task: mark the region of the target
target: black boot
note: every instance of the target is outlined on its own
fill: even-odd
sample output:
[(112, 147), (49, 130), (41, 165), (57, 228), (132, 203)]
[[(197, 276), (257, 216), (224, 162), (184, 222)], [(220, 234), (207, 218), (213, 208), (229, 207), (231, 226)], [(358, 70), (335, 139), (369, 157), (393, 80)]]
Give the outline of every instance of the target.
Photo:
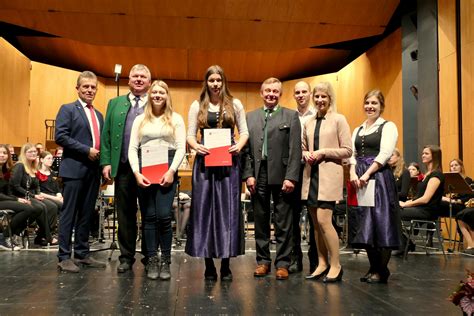
[(205, 273), (204, 275), (206, 280), (217, 281), (217, 272), (215, 267), (214, 262), (212, 258), (205, 258), (205, 264), (206, 268)]
[(163, 256), (161, 262), (160, 271), (159, 276), (161, 280), (169, 280), (171, 277), (170, 268), (171, 258), (168, 256)]
[(220, 273), (221, 275), (221, 281), (232, 281), (233, 279), (232, 273), (230, 269), (230, 258), (222, 258), (221, 263)]
[(159, 260), (158, 256), (156, 256), (149, 258), (149, 259), (146, 266), (147, 277), (150, 279), (154, 280), (158, 279), (160, 273)]
[(377, 250), (376, 249), (371, 247), (372, 248), (367, 248), (366, 250), (370, 265), (369, 271), (362, 277), (360, 279), (361, 282), (368, 282), (368, 281), (372, 276), (372, 275), (376, 273), (380, 264), (380, 256)]
[(391, 256), (391, 249), (385, 248), (381, 248), (377, 251), (378, 255), (378, 263), (377, 272), (370, 277), (367, 281), (369, 283), (387, 283), (388, 279), (390, 275), (390, 272), (388, 268), (388, 264), (390, 260)]

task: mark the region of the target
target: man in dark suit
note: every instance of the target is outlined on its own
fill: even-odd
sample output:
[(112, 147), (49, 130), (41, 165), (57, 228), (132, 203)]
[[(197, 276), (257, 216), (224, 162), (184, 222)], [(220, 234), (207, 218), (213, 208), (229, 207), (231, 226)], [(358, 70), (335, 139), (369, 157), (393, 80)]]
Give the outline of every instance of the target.
[(300, 198), (294, 194), (295, 185), (299, 180), (299, 176), (301, 161), (301, 128), (297, 112), (283, 107), (278, 103), (282, 93), (282, 84), (277, 78), (269, 78), (262, 83), (260, 94), (264, 103), (263, 107), (248, 113), (247, 122), (250, 136), (245, 153), (245, 163), (243, 177), (246, 181), (247, 187), (252, 195), (251, 199), (254, 212), (256, 248), (257, 252), (257, 267), (254, 273), (255, 278), (265, 276), (270, 272), (271, 257), (270, 252), (270, 218), (271, 214), (270, 197), (274, 202), (273, 216), (277, 251), (275, 260), (276, 278), (280, 280), (288, 279), (288, 270), (293, 243), (292, 232), (292, 218), (295, 201)]
[(100, 163), (103, 167), (103, 177), (108, 180), (115, 179), (115, 202), (118, 219), (118, 240), (121, 254), (119, 258), (120, 263), (117, 269), (118, 273), (123, 273), (131, 269), (135, 259), (135, 252), (137, 236), (137, 183), (128, 160), (128, 150), (132, 125), (135, 118), (143, 113), (147, 100), (147, 92), (151, 83), (151, 73), (145, 65), (137, 64), (130, 69), (129, 80), (130, 93), (110, 100), (108, 105), (102, 138)]
[[(76, 89), (78, 93), (78, 100), (72, 103), (62, 105), (56, 117), (55, 139), (57, 144), (64, 148), (62, 161), (59, 172), (64, 184), (64, 203), (60, 213), (59, 226), (59, 250), (58, 255), (59, 261), (58, 266), (62, 271), (73, 272), (79, 272), (78, 263), (89, 267), (104, 268), (105, 264), (90, 257), (88, 240), (89, 236), (91, 217), (94, 210), (99, 189), (100, 177), (99, 153), (100, 143), (100, 132), (104, 123), (102, 114), (94, 108), (92, 104), (97, 91), (97, 77), (91, 71), (84, 71), (78, 76)], [(73, 228), (75, 233), (74, 240), (74, 260), (71, 259), (72, 237)]]

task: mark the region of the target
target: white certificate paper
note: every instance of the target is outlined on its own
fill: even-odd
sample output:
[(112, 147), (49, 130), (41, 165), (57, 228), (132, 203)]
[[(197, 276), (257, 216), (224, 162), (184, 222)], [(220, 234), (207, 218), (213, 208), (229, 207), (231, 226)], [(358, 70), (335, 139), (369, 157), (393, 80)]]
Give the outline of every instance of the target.
[(204, 129), (204, 145), (208, 148), (210, 153), (205, 156), (205, 167), (232, 166), (232, 155), (228, 152), (231, 145), (231, 130), (228, 128), (222, 128), (220, 129)]
[(209, 149), (217, 148), (231, 145), (231, 130), (228, 128), (219, 128), (215, 129), (204, 129), (204, 145)]
[(360, 188), (357, 192), (357, 198), (358, 206), (374, 207), (375, 205), (375, 180), (369, 180), (366, 186), (362, 188)]

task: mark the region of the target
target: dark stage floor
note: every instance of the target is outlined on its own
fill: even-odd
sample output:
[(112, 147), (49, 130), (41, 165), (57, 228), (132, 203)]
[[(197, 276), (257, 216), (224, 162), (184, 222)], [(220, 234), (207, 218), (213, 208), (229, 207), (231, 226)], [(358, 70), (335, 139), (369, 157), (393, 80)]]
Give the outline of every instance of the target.
[[(173, 252), (172, 281), (150, 281), (145, 277), (143, 267), (138, 259), (131, 273), (117, 274), (118, 256), (117, 250), (105, 270), (83, 269), (77, 274), (60, 273), (56, 268), (56, 250), (24, 250), (17, 252), (0, 252), (0, 273), (2, 281), (0, 288), (0, 315), (70, 315), (74, 314), (137, 315), (310, 315), (461, 315), (460, 309), (447, 300), (450, 293), (456, 286), (459, 280), (464, 279), (466, 268), (474, 269), (474, 258), (459, 254), (452, 254), (446, 263), (442, 255), (410, 254), (408, 262), (396, 257), (390, 263), (392, 275), (388, 285), (372, 285), (360, 282), (359, 278), (367, 271), (367, 259), (364, 253), (357, 255), (345, 251), (341, 256), (344, 272), (343, 282), (339, 284), (324, 284), (320, 281), (305, 281), (304, 276), (308, 266), (306, 261), (305, 272), (291, 275), (288, 281), (277, 281), (273, 275), (257, 280), (252, 276), (255, 265), (255, 253), (250, 248), (245, 255), (231, 261), (234, 282), (211, 282), (203, 280), (204, 265), (202, 260), (191, 258), (178, 249)], [(95, 255), (97, 259), (107, 260), (108, 252), (102, 252)]]

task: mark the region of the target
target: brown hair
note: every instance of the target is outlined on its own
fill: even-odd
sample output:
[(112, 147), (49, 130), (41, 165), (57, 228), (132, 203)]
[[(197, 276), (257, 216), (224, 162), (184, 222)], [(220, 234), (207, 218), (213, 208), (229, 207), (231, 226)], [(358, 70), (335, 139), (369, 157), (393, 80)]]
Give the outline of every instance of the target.
[(365, 95), (364, 100), (364, 104), (367, 100), (367, 99), (373, 96), (377, 97), (378, 100), (380, 104), (380, 113), (381, 115), (384, 111), (385, 105), (384, 97), (383, 93), (379, 90), (377, 89), (375, 89), (370, 91)]
[(226, 77), (223, 69), (218, 65), (213, 65), (208, 68), (205, 74), (202, 88), (199, 101), (198, 126), (201, 128), (209, 127), (207, 120), (209, 103), (210, 103), (210, 95), (208, 86), (207, 82), (209, 77), (214, 74), (220, 74), (222, 81), (222, 87), (220, 91), (219, 99), (219, 118), (218, 122), (217, 127), (222, 127), (224, 121), (228, 126), (234, 127), (235, 123), (235, 113), (233, 105), (233, 97), (228, 89), (228, 85)]
[(7, 154), (7, 159), (5, 163), (1, 166), (1, 170), (2, 174), (1, 173), (0, 178), (3, 178), (6, 173), (10, 170), (13, 165), (10, 152), (8, 146), (5, 144), (0, 144), (0, 148), (2, 148), (6, 150)]
[[(91, 79), (97, 81), (97, 77), (96, 76), (93, 72), (89, 71), (82, 71), (84, 72), (80, 73), (77, 79), (77, 87), (81, 86), (81, 81), (84, 79)], [(41, 143), (37, 143), (36, 145), (40, 144), (42, 145)]]
[(49, 155), (54, 156), (48, 151), (44, 151), (40, 153), (39, 156), (38, 169), (41, 169), (43, 164), (41, 161), (43, 159)]
[[(449, 167), (453, 161), (455, 161), (460, 165), (461, 169), (460, 173), (464, 178), (465, 176), (465, 169), (463, 161), (457, 158), (454, 159), (452, 159), (449, 163)], [(451, 170), (451, 167), (450, 168)]]
[(429, 149), (432, 155), (432, 169), (430, 170), (431, 172), (435, 170), (441, 171), (442, 173), (442, 154), (441, 149), (439, 146), (435, 145), (425, 145), (423, 149)]

